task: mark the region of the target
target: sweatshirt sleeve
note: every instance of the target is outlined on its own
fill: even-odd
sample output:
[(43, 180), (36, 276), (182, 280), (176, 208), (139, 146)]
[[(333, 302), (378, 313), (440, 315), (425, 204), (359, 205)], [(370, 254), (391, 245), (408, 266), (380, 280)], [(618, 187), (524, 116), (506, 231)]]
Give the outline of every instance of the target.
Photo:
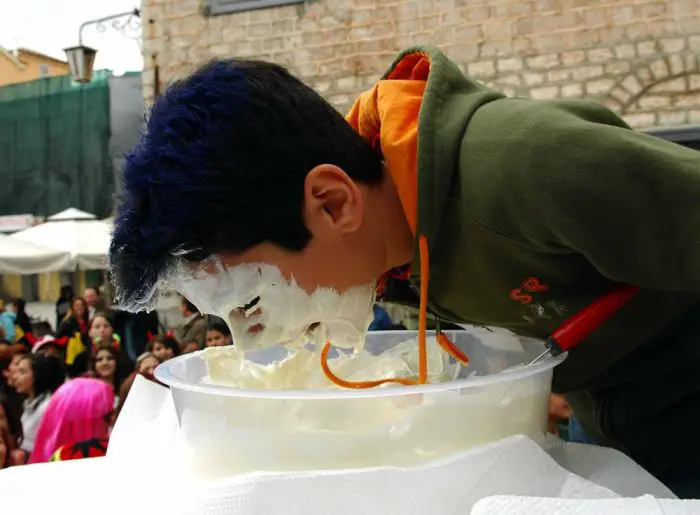
[[(513, 100), (511, 105), (492, 106), (493, 123), (488, 130), (500, 135), (502, 154), (498, 159), (502, 171), (499, 191), (504, 192), (504, 218), (509, 227), (505, 230), (516, 238), (550, 251), (581, 254), (603, 275), (612, 280), (652, 289), (700, 292), (700, 153), (673, 143), (631, 130), (616, 114), (599, 104), (581, 101), (551, 101)], [(507, 164), (503, 155), (511, 156)]]

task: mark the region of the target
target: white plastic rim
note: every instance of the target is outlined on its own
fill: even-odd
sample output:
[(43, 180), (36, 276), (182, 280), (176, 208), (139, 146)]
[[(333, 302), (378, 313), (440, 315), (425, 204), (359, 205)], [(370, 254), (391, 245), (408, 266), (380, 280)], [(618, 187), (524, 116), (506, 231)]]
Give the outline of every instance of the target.
[[(453, 381), (411, 386), (394, 385), (384, 388), (325, 390), (301, 390), (297, 389), (281, 390), (244, 389), (221, 385), (188, 381), (174, 374), (173, 369), (184, 362), (197, 359), (202, 360), (201, 354), (206, 351), (198, 352), (182, 355), (167, 361), (158, 366), (155, 371), (156, 379), (172, 388), (218, 396), (266, 399), (300, 399), (309, 400), (367, 398), (435, 393), (461, 389), (476, 388), (503, 382), (515, 381), (528, 377), (538, 375), (554, 368), (566, 359), (566, 353), (554, 357), (550, 355), (534, 365), (526, 365), (501, 372), (480, 376), (474, 376)], [(435, 332), (430, 330), (429, 335)]]

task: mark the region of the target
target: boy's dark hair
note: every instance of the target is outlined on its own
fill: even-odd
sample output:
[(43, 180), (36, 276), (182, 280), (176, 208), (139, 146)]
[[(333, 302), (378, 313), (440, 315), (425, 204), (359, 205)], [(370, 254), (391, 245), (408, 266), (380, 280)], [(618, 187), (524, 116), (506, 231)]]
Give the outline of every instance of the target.
[(309, 171), (319, 164), (336, 164), (357, 182), (376, 184), (382, 180), (381, 158), (323, 98), (279, 65), (259, 61), (231, 59), (211, 62), (169, 88), (155, 103), (147, 123), (146, 131), (136, 149), (128, 155), (124, 175), (123, 201), (118, 209), (108, 258), (116, 289), (116, 301), (127, 310), (135, 311), (153, 307), (154, 288), (165, 276), (178, 255), (190, 261), (200, 261), (216, 253), (244, 251), (262, 242), (268, 242), (293, 251), (303, 249), (311, 238), (302, 218), (304, 179)]

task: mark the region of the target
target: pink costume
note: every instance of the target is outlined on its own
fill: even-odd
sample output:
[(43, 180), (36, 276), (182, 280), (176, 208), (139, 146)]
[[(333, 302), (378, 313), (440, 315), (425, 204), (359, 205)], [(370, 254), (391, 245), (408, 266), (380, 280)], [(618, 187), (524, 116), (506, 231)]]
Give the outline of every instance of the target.
[(108, 416), (112, 412), (114, 401), (114, 393), (112, 387), (101, 380), (88, 378), (76, 378), (65, 383), (53, 394), (40, 423), (34, 447), (28, 463), (48, 462), (55, 451), (61, 446), (95, 438), (106, 439), (109, 431)]

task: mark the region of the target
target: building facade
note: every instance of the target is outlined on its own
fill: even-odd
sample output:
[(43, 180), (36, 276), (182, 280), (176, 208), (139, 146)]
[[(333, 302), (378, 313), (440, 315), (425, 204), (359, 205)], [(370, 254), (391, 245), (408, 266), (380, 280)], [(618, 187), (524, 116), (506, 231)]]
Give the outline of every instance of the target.
[[(542, 99), (563, 98), (583, 98), (599, 100), (618, 112), (635, 128), (700, 124), (700, 6), (696, 0), (315, 0), (231, 13), (242, 4), (228, 0), (143, 0), (144, 38), (144, 97), (151, 101), (156, 76), (163, 85), (186, 74), (200, 63), (214, 57), (249, 57), (273, 61), (286, 66), (321, 93), (341, 111), (347, 110), (358, 93), (372, 85), (401, 49), (416, 44), (437, 45), (462, 66), (468, 74), (508, 94)], [(275, 5), (275, 0), (241, 2), (244, 6)]]
[(29, 49), (21, 48), (10, 51), (0, 46), (0, 87), (8, 85), (32, 81), (37, 79), (65, 75), (69, 74), (70, 72), (67, 62), (63, 61)]

